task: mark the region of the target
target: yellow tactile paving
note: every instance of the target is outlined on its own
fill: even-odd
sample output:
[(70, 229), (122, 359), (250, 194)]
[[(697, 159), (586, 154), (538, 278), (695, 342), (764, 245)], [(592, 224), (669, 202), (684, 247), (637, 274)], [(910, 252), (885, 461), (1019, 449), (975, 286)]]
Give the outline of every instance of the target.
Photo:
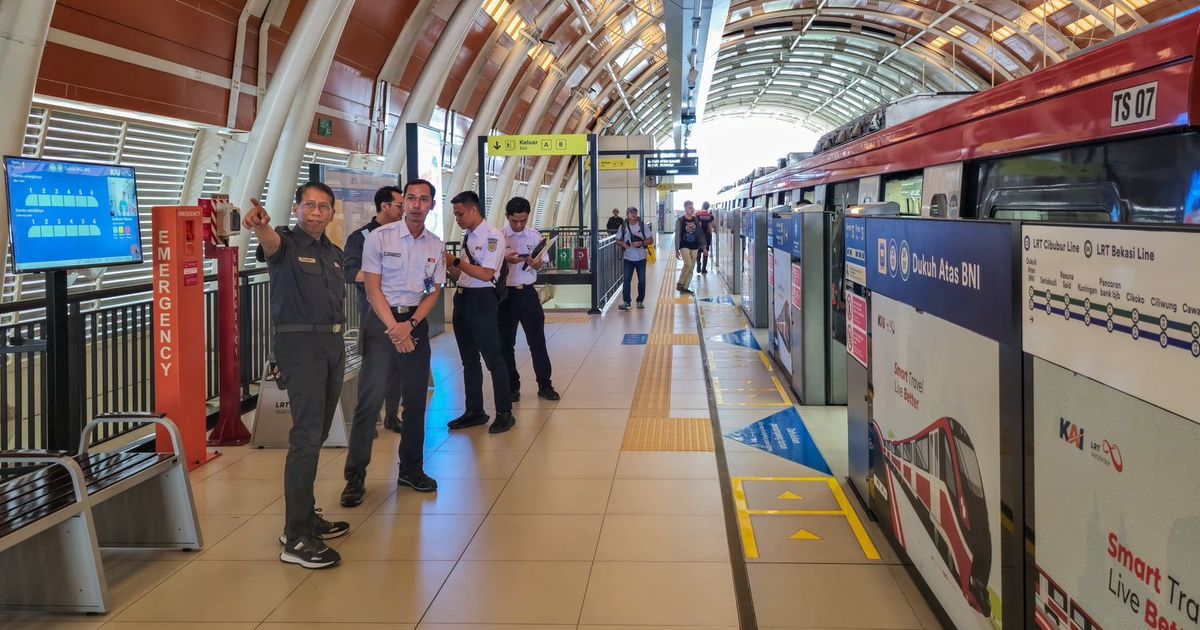
[(656, 332), (649, 336), (649, 344), (654, 345), (667, 345), (692, 346), (699, 345), (699, 338), (697, 334), (693, 333), (680, 333)]
[(583, 314), (559, 313), (553, 313), (545, 315), (545, 323), (550, 324), (578, 324), (589, 323), (592, 319), (591, 315)]
[(631, 417), (627, 425), (622, 446), (622, 451), (671, 451), (710, 452), (714, 450), (711, 421), (707, 418)]

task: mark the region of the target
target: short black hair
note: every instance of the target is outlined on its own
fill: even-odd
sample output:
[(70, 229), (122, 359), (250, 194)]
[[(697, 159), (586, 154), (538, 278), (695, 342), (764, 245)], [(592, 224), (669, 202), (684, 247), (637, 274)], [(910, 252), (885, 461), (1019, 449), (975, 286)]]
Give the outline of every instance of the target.
[(402, 195), (406, 195), (410, 186), (415, 185), (420, 185), (422, 184), (428, 186), (430, 192), (430, 196), (436, 198), (436, 188), (432, 183), (427, 180), (418, 178), (415, 178), (408, 181), (404, 186), (402, 191), (400, 191)]
[(531, 212), (531, 206), (528, 200), (520, 196), (516, 196), (509, 200), (506, 205), (505, 210), (506, 216), (511, 216), (516, 214), (529, 213)]
[(316, 189), (326, 194), (330, 197), (330, 204), (333, 205), (336, 201), (336, 197), (333, 191), (329, 186), (322, 182), (311, 182), (311, 181), (300, 185), (296, 190), (295, 199), (296, 204), (301, 203), (305, 191), (312, 189)]
[(702, 203), (702, 208), (703, 210), (707, 210), (710, 208), (710, 204), (707, 200)]
[(461, 204), (475, 207), (477, 210), (481, 208), (479, 195), (473, 191), (468, 190), (459, 193), (451, 199), (451, 204)]
[(377, 214), (382, 212), (382, 207), (384, 203), (393, 203), (392, 193), (404, 194), (398, 187), (389, 185), (378, 189), (374, 197), (374, 202)]

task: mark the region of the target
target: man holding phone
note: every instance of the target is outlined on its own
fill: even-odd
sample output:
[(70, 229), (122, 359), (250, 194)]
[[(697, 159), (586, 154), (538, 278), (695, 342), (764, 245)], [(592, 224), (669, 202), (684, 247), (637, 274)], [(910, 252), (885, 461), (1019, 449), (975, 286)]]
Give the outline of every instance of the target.
[(636, 272), (638, 276), (638, 291), (636, 305), (638, 309), (643, 309), (646, 285), (647, 248), (654, 243), (653, 231), (640, 221), (638, 208), (629, 206), (626, 215), (626, 220), (617, 233), (617, 243), (624, 250), (623, 255), (624, 274), (623, 279), (623, 302), (618, 308), (623, 312), (631, 309), (631, 290), (632, 276)]
[(507, 298), (499, 306), (499, 319), (502, 347), (509, 374), (511, 398), (515, 403), (520, 397), (520, 379), (515, 360), (515, 347), (518, 324), (523, 328), (530, 350), (540, 398), (555, 401), (561, 399), (551, 383), (551, 365), (546, 346), (544, 330), (545, 322), (544, 311), (534, 285), (538, 272), (550, 260), (544, 250), (532, 256), (543, 239), (536, 230), (527, 227), (531, 211), (530, 203), (523, 197), (514, 197), (507, 203), (505, 211), (508, 222), (503, 231), (506, 245), (505, 263), (509, 265), (507, 277)]

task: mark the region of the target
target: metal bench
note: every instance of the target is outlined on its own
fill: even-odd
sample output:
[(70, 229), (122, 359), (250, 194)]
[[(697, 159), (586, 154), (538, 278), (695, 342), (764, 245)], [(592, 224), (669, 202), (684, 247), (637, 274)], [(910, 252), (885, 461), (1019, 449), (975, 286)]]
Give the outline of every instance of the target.
[[(160, 548), (190, 550), (202, 548), (201, 533), (182, 450), (182, 442), (176, 426), (162, 415), (145, 413), (102, 414), (84, 427), (79, 454), (21, 451), (0, 453), (0, 464), (46, 464), (0, 484), (0, 566), (4, 567), (4, 577), (0, 582), (0, 609), (32, 609), (65, 612), (107, 612), (107, 586), (100, 558), (100, 548)], [(170, 453), (146, 453), (129, 450), (89, 453), (91, 436), (98, 425), (130, 422), (155, 423), (169, 434), (174, 451)]]

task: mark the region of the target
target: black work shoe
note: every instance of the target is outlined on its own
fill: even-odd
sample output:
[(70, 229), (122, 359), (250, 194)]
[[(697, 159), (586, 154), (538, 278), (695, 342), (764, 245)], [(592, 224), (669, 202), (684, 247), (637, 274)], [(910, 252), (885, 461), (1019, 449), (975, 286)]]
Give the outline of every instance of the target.
[[(325, 540), (336, 538), (344, 535), (349, 532), (350, 527), (349, 523), (343, 521), (331, 522), (322, 517), (320, 508), (316, 508), (313, 515), (311, 523), (311, 529), (312, 535), (320, 539)], [(281, 534), (280, 539), (280, 543), (286, 545), (288, 539), (285, 535)], [(361, 504), (361, 497), (359, 501)]]
[(398, 433), (402, 432), (402, 421), (399, 417), (393, 416), (389, 416), (385, 418), (383, 425), (385, 429)]
[(515, 418), (511, 412), (504, 412), (502, 413), (498, 413), (496, 418), (489, 428), (489, 433), (495, 434), (505, 432), (511, 429), (515, 424)]
[(329, 567), (338, 563), (341, 559), (339, 554), (328, 546), (319, 538), (309, 535), (285, 540), (283, 549), (280, 554), (280, 560), (286, 563), (297, 564), (310, 569), (319, 569)]
[(676, 290), (681, 293), (686, 294), (694, 294), (694, 293), (690, 288), (684, 287), (680, 287)]
[(397, 485), (409, 487), (418, 492), (427, 493), (435, 492), (437, 489), (437, 485), (436, 481), (428, 476), (422, 471), (415, 471), (407, 473), (399, 473), (397, 480)]
[(471, 410), (448, 423), (449, 430), (457, 430), (485, 424), (489, 421), (489, 417), (483, 410)]
[(551, 386), (538, 390), (538, 396), (547, 400), (554, 401), (560, 400), (560, 394)]
[(363, 475), (351, 475), (348, 479), (340, 498), (340, 503), (342, 507), (354, 507), (362, 504), (365, 493), (364, 480)]
[(512, 389), (510, 392), (510, 398), (512, 402), (518, 402), (520, 399), (520, 389)]

